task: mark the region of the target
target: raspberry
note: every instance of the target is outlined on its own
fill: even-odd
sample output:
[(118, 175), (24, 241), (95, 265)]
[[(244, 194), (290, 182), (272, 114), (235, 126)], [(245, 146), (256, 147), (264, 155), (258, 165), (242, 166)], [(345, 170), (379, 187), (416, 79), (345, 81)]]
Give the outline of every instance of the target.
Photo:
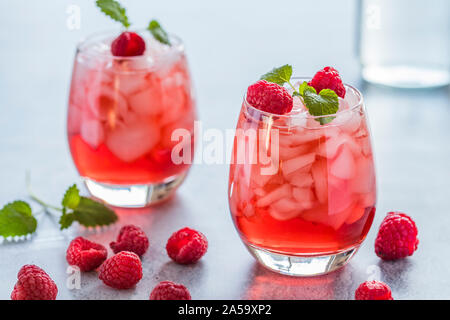
[(267, 112), (277, 114), (283, 114), (287, 113), (291, 111), (293, 107), (293, 98), (285, 88), (277, 84), (268, 82), (265, 80), (259, 80), (254, 84), (248, 87), (247, 94), (247, 102), (257, 109)]
[(172, 234), (167, 243), (166, 248), (168, 254), (171, 259), (180, 264), (189, 264), (197, 262), (206, 252), (208, 247), (208, 243), (206, 237), (202, 233), (188, 228), (184, 228)]
[(407, 257), (412, 255), (417, 248), (419, 241), (417, 237), (418, 231), (415, 222), (406, 214), (399, 212), (389, 212), (381, 224), (375, 243), (375, 253), (381, 258), (385, 260), (393, 260)]
[(331, 67), (326, 67), (317, 72), (313, 78), (308, 84), (316, 89), (317, 93), (324, 89), (330, 89), (334, 91), (339, 97), (344, 98), (346, 93), (346, 90), (343, 84), (338, 71)]
[(147, 237), (143, 230), (136, 226), (132, 225), (128, 225), (121, 228), (116, 242), (111, 242), (110, 246), (114, 253), (117, 253), (121, 251), (128, 251), (136, 253), (138, 256), (142, 256), (147, 250), (149, 246), (149, 242)]
[(137, 33), (131, 32), (126, 31), (121, 34), (112, 42), (111, 47), (111, 51), (114, 56), (128, 57), (131, 56), (139, 56), (143, 54), (146, 48), (145, 41)]
[(191, 300), (191, 296), (187, 288), (183, 285), (168, 281), (163, 281), (158, 284), (152, 291), (150, 295), (150, 300)]
[(373, 280), (374, 281), (367, 281), (363, 283), (356, 289), (355, 294), (355, 300), (393, 300), (390, 287), (386, 284), (382, 282)]
[(18, 274), (18, 280), (11, 294), (11, 300), (55, 300), (58, 292), (58, 289), (55, 283), (45, 271), (34, 265), (25, 265), (20, 270)]
[(82, 272), (91, 271), (95, 269), (101, 265), (105, 261), (107, 257), (107, 251), (105, 247), (97, 243), (88, 240), (82, 237), (78, 237), (72, 240), (66, 252), (66, 259), (69, 265), (74, 265), (79, 267)]
[(100, 267), (99, 272), (99, 278), (107, 285), (113, 288), (120, 289), (129, 289), (136, 285), (141, 279), (143, 275), (142, 272), (141, 260), (134, 252), (123, 251), (106, 260)]

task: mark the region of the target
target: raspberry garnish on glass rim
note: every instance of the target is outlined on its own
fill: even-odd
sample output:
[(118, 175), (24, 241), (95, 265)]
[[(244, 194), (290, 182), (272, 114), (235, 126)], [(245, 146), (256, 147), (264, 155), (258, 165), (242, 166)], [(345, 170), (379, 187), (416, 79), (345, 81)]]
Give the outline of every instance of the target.
[[(144, 39), (137, 33), (128, 31), (124, 31), (111, 43), (111, 53), (115, 56), (127, 57), (144, 55), (146, 47)], [(96, 3), (99, 8), (108, 16), (114, 20), (121, 23), (127, 30), (131, 25), (126, 14), (126, 9), (121, 6), (116, 0), (97, 0)], [(152, 34), (155, 39), (164, 44), (171, 45), (168, 35), (156, 20), (152, 20), (147, 28)]]
[[(292, 110), (292, 100), (286, 97), (289, 93), (283, 86), (287, 83), (293, 90), (292, 96), (296, 96), (301, 99), (311, 115), (319, 117), (316, 120), (323, 125), (331, 122), (334, 118), (333, 116), (327, 117), (325, 116), (334, 114), (338, 111), (339, 107), (338, 95), (342, 98), (345, 96), (345, 89), (338, 73), (334, 68), (327, 67), (319, 71), (309, 83), (304, 81), (297, 90), (291, 82), (292, 70), (292, 65), (285, 65), (278, 68), (275, 68), (261, 77), (261, 80), (250, 86), (247, 93), (247, 101), (255, 107), (261, 110), (281, 115), (288, 113)], [(266, 82), (275, 84), (270, 86)]]

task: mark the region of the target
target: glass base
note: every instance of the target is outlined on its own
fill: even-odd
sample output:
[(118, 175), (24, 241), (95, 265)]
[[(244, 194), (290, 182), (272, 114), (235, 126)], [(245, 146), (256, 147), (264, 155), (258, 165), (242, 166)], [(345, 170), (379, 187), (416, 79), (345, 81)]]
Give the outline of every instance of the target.
[(254, 257), (265, 267), (272, 271), (282, 274), (292, 276), (299, 276), (299, 277), (323, 275), (343, 267), (353, 256), (359, 247), (354, 247), (343, 252), (340, 252), (332, 255), (318, 256), (292, 256), (276, 253), (251, 245), (246, 244), (247, 248)]
[(159, 203), (169, 198), (184, 180), (186, 174), (168, 178), (165, 182), (157, 184), (135, 185), (117, 185), (100, 183), (85, 177), (83, 179), (88, 190), (92, 196), (101, 200), (112, 206), (127, 208), (140, 208)]
[(409, 88), (413, 89), (424, 88), (431, 88), (444, 86), (449, 84), (450, 80), (450, 72), (444, 68), (436, 69), (438, 68), (432, 68), (396, 65), (392, 66), (368, 65), (363, 67), (362, 71), (362, 75), (365, 80), (372, 83), (401, 88)]

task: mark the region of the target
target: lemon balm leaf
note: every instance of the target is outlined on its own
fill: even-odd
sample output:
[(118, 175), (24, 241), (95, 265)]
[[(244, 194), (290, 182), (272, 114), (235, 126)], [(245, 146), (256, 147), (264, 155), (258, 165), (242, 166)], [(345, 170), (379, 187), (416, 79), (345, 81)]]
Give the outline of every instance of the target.
[(120, 22), (127, 29), (130, 25), (128, 18), (126, 14), (126, 9), (121, 6), (117, 1), (113, 0), (96, 0), (96, 4), (101, 10), (101, 11), (114, 20)]
[(33, 215), (31, 208), (27, 202), (21, 201), (15, 201), (4, 206), (0, 211), (0, 236), (6, 237), (13, 236), (22, 236), (30, 234), (35, 232), (37, 227), (37, 221)]
[(292, 66), (287, 64), (278, 68), (274, 68), (269, 72), (263, 75), (260, 79), (275, 83), (281, 86), (285, 84), (285, 83), (289, 83), (292, 75)]
[(154, 20), (151, 20), (149, 24), (148, 28), (147, 28), (151, 33), (155, 39), (162, 43), (167, 45), (171, 45), (168, 34), (167, 33), (162, 27), (158, 21)]
[[(305, 88), (303, 94), (303, 99), (305, 104), (308, 109), (309, 113), (314, 116), (323, 116), (335, 114), (338, 110), (339, 106), (339, 102), (337, 94), (333, 90), (329, 89), (324, 89), (318, 94), (308, 88)], [(325, 124), (330, 122), (335, 118), (331, 116), (329, 117), (324, 117), (316, 119), (322, 124)]]
[(65, 207), (72, 209), (75, 209), (78, 205), (80, 201), (80, 197), (78, 188), (77, 188), (76, 184), (74, 184), (67, 190), (63, 198), (62, 202), (62, 206)]

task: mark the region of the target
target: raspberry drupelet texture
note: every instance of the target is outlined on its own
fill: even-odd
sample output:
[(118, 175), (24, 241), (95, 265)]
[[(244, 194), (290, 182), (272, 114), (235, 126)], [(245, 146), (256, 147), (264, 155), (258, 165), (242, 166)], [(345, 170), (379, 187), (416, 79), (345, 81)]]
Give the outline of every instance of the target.
[(142, 267), (140, 258), (134, 252), (123, 251), (106, 260), (100, 267), (99, 272), (99, 278), (107, 285), (116, 289), (129, 289), (136, 285), (141, 279), (143, 275), (142, 272)]
[(126, 31), (121, 34), (112, 42), (111, 47), (111, 53), (115, 56), (123, 57), (138, 56), (142, 55), (145, 51), (146, 47), (145, 41), (143, 40), (141, 36), (136, 33)]
[(180, 264), (189, 264), (197, 262), (206, 252), (208, 247), (208, 243), (206, 237), (201, 233), (195, 230), (188, 228), (184, 228), (172, 234), (167, 243), (166, 248), (168, 254), (171, 259)]
[(58, 292), (58, 289), (55, 283), (45, 271), (34, 265), (25, 265), (20, 270), (18, 274), (18, 280), (11, 294), (11, 300), (55, 300)]
[(339, 72), (335, 69), (328, 66), (317, 72), (313, 78), (308, 84), (316, 89), (317, 93), (324, 89), (330, 89), (334, 91), (339, 97), (344, 98), (346, 93), (346, 90), (340, 77)]
[(247, 94), (246, 98), (248, 103), (254, 107), (262, 111), (281, 115), (288, 113), (292, 110), (293, 106), (293, 98), (285, 88), (275, 83), (271, 83), (264, 80), (259, 80), (254, 84), (248, 87)]
[(100, 244), (90, 241), (82, 237), (78, 237), (72, 240), (66, 252), (66, 259), (70, 266), (71, 265), (78, 266), (81, 271), (85, 272), (94, 270), (100, 266), (107, 258), (107, 251), (105, 247)]
[(415, 222), (406, 214), (399, 212), (389, 212), (382, 222), (375, 242), (375, 253), (381, 258), (385, 260), (394, 260), (404, 258), (413, 254), (417, 250), (419, 241), (418, 238), (418, 231)]
[(168, 281), (163, 281), (158, 284), (152, 291), (150, 295), (150, 300), (191, 300), (191, 296), (187, 288), (183, 285)]
[(363, 283), (359, 286), (355, 292), (355, 300), (393, 300), (390, 287), (386, 284), (382, 282), (373, 280), (371, 281), (367, 281)]
[(117, 253), (123, 251), (128, 251), (136, 253), (138, 256), (142, 256), (147, 250), (149, 246), (149, 242), (148, 238), (142, 229), (136, 226), (132, 225), (127, 225), (122, 227), (119, 233), (118, 237), (116, 241), (109, 244), (114, 253)]

